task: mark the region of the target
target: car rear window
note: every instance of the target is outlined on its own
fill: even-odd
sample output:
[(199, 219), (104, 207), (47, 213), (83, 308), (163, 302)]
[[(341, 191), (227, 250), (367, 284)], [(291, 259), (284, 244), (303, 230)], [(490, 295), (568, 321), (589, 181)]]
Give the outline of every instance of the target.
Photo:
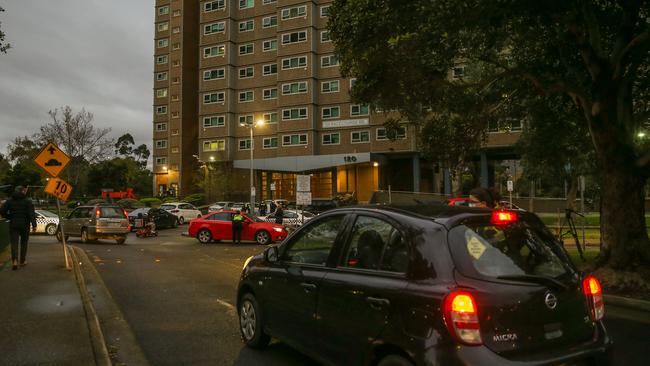
[(124, 218), (124, 213), (120, 208), (110, 207), (101, 207), (100, 210), (100, 217), (103, 218)]
[(476, 276), (496, 278), (497, 277), (530, 275), (557, 278), (567, 274), (572, 271), (565, 254), (551, 235), (537, 227), (530, 226), (523, 222), (518, 222), (504, 226), (497, 226), (490, 224), (469, 224), (457, 226), (450, 231), (449, 237), (452, 254), (456, 265), (463, 274), (472, 277)]
[(176, 208), (176, 206), (174, 205), (161, 205), (160, 208), (166, 210), (171, 210)]

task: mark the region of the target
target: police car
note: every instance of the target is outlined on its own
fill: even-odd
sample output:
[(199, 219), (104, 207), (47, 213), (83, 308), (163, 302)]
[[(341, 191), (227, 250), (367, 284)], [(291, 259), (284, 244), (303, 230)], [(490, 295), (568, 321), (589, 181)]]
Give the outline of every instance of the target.
[(59, 219), (58, 215), (48, 211), (44, 210), (35, 210), (37, 226), (35, 232), (38, 233), (44, 233), (51, 236), (55, 235), (59, 224)]

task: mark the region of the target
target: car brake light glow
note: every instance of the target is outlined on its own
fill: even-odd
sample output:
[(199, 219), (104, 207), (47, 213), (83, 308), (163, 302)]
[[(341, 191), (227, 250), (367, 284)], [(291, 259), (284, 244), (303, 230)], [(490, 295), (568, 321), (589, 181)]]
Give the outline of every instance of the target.
[(450, 333), (453, 338), (460, 343), (472, 346), (483, 344), (480, 332), (480, 325), (478, 317), (476, 302), (471, 294), (465, 291), (453, 291), (444, 298), (443, 309), (444, 319)]
[(95, 212), (96, 216), (96, 218), (100, 218), (101, 211), (100, 208), (96, 208)]
[(507, 225), (515, 222), (518, 220), (518, 216), (516, 212), (512, 211), (500, 210), (496, 210), (492, 212), (491, 223), (497, 226)]
[(602, 292), (602, 288), (598, 280), (594, 276), (590, 275), (583, 279), (583, 290), (587, 299), (590, 311), (590, 316), (593, 321), (601, 320), (604, 316), (604, 305)]

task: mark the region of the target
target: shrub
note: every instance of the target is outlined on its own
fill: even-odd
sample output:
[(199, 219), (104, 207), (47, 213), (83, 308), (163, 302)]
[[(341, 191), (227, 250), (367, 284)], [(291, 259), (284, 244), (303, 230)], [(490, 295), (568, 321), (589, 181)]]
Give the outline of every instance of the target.
[(166, 203), (177, 202), (178, 200), (178, 198), (174, 197), (166, 197), (162, 199), (162, 203)]
[(81, 203), (80, 201), (72, 200), (70, 201), (68, 201), (66, 205), (69, 208), (73, 208), (77, 207), (77, 205)]
[(186, 196), (182, 201), (187, 202), (192, 204), (196, 206), (204, 205), (206, 202), (206, 195), (202, 193), (195, 193), (197, 194), (193, 194)]
[(159, 205), (162, 203), (160, 199), (156, 198), (144, 198), (139, 200), (139, 202), (147, 207), (150, 207)]
[(137, 200), (133, 199), (126, 198), (120, 200), (115, 203), (123, 208), (130, 209), (140, 208), (138, 207), (143, 207), (144, 204)]
[(86, 202), (87, 205), (106, 204), (107, 202), (107, 201), (103, 199), (92, 199)]

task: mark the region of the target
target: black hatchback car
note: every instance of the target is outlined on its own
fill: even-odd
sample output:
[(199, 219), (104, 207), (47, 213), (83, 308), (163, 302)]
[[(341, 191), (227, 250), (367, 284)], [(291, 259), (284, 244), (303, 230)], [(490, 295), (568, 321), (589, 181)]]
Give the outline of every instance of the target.
[(155, 208), (150, 208), (146, 207), (144, 208), (139, 208), (129, 213), (128, 217), (132, 230), (136, 229), (135, 228), (135, 221), (141, 213), (144, 219), (147, 220), (153, 218), (155, 224), (157, 229), (172, 228), (178, 227), (178, 218), (174, 215), (166, 210)]
[(279, 247), (268, 247), (262, 254), (249, 258), (244, 266), (238, 289), (237, 306), (243, 340), (249, 347), (260, 348), (268, 344), (271, 336), (280, 339), (325, 364), (342, 365), (594, 365), (609, 364), (612, 341), (603, 324), (604, 306), (600, 283), (592, 276), (584, 276), (576, 270), (565, 251), (535, 215), (521, 211), (502, 211), (444, 206), (424, 206), (404, 207), (377, 206), (335, 209), (313, 219), (291, 235)]

